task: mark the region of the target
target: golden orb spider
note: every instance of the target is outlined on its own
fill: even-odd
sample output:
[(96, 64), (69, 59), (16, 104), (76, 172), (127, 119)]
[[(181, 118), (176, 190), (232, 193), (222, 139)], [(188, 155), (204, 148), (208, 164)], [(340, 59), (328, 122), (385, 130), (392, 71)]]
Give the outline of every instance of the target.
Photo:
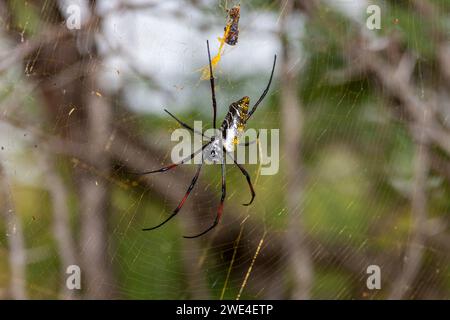
[[(200, 132), (198, 132), (165, 109), (164, 110), (183, 127), (210, 140), (199, 149), (183, 160), (160, 169), (138, 173), (135, 173), (142, 175), (163, 172), (170, 170), (193, 159), (198, 153), (202, 152), (202, 160), (205, 158), (214, 163), (221, 163), (222, 175), (222, 193), (220, 202), (214, 222), (212, 225), (202, 232), (193, 236), (184, 236), (184, 238), (195, 238), (204, 235), (218, 225), (223, 212), (224, 203), (226, 195), (226, 182), (225, 155), (230, 156), (243, 133), (247, 122), (268, 92), (271, 84), (275, 68), (277, 56), (275, 55), (272, 69), (269, 81), (267, 86), (258, 100), (249, 112), (250, 99), (246, 96), (230, 105), (229, 110), (218, 131), (216, 127), (216, 118), (217, 106), (215, 92), (215, 86), (210, 53), (209, 43), (207, 40), (207, 45), (209, 65), (213, 113), (213, 126), (217, 133), (212, 137), (207, 137)], [(197, 170), (183, 198), (179, 204), (169, 217), (159, 224), (153, 227), (143, 229), (143, 231), (148, 231), (156, 229), (162, 226), (178, 214), (196, 183), (198, 179), (203, 162), (197, 166)], [(235, 164), (246, 178), (251, 194), (251, 199), (248, 203), (242, 204), (247, 206), (251, 204), (255, 197), (255, 193), (250, 176), (246, 170), (232, 157)], [(246, 146), (250, 143), (245, 143)]]

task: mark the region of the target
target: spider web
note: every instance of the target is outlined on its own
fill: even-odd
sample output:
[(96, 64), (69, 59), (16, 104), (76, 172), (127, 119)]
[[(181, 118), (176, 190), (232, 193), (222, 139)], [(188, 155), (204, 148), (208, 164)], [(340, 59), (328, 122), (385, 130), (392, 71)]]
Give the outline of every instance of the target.
[[(384, 91), (367, 78), (332, 84), (328, 78), (331, 73), (346, 66), (344, 49), (328, 38), (334, 36), (320, 29), (320, 25), (327, 25), (327, 16), (311, 27), (305, 16), (295, 15), (288, 20), (288, 35), (295, 58), (289, 68), (300, 70), (298, 94), (301, 98), (302, 116), (302, 187), (298, 209), (293, 215), (302, 221), (313, 269), (310, 297), (322, 299), (387, 298), (391, 282), (402, 272), (392, 261), (401, 261), (410, 238), (411, 200), (414, 178), (414, 143), (401, 115), (397, 117)], [(295, 273), (292, 269), (292, 253), (301, 243), (289, 246), (287, 242), (289, 211), (286, 201), (290, 174), (283, 165), (288, 154), (280, 146), (280, 171), (275, 175), (263, 176), (260, 165), (246, 165), (254, 183), (256, 194), (255, 202), (249, 207), (240, 206), (251, 198), (246, 181), (237, 168), (227, 165), (227, 195), (222, 222), (206, 236), (193, 240), (181, 238), (205, 229), (212, 224), (219, 204), (221, 188), (219, 166), (204, 166), (198, 183), (178, 216), (157, 230), (143, 233), (142, 228), (159, 224), (173, 211), (181, 199), (173, 196), (186, 190), (195, 172), (192, 164), (148, 179), (150, 183), (128, 175), (121, 168), (115, 168), (106, 178), (81, 159), (58, 159), (58, 165), (71, 192), (70, 168), (76, 164), (88, 174), (106, 182), (110, 192), (110, 213), (107, 223), (111, 231), (107, 245), (116, 280), (110, 286), (118, 297), (142, 299), (237, 298), (245, 299), (284, 298), (294, 291)], [(202, 120), (205, 127), (211, 127), (212, 112), (209, 82), (200, 80), (200, 69), (207, 63), (206, 38), (210, 41), (213, 56), (218, 48), (217, 38), (222, 35), (225, 19), (224, 6), (232, 7), (233, 2), (199, 1), (196, 6), (189, 1), (142, 1), (126, 2), (131, 5), (114, 11), (121, 1), (97, 1), (98, 14), (113, 11), (105, 17), (100, 31), (88, 31), (95, 39), (101, 66), (98, 94), (112, 106), (120, 105), (117, 120), (134, 128), (132, 139), (143, 141), (155, 151), (160, 166), (170, 164), (171, 132), (179, 126), (162, 111), (165, 107), (191, 125), (194, 120)], [(28, 258), (27, 290), (32, 298), (55, 298), (61, 286), (60, 255), (52, 238), (51, 207), (46, 189), (41, 185), (42, 171), (33, 164), (39, 161), (40, 146), (35, 147), (33, 130), (2, 124), (2, 163), (11, 178), (17, 213), (23, 222)], [(229, 105), (247, 94), (254, 103), (267, 83), (274, 52), (281, 56), (282, 48), (279, 38), (280, 10), (277, 2), (250, 1), (242, 4), (239, 41), (236, 47), (228, 46), (215, 72), (219, 125)], [(422, 264), (413, 282), (412, 298), (449, 298), (450, 274), (447, 250), (437, 240), (447, 237), (448, 229), (439, 227), (439, 223), (448, 221), (448, 182), (433, 172), (427, 180), (430, 228), (438, 236), (418, 245), (425, 250)], [(33, 117), (43, 116), (35, 110), (42, 106), (34, 84), (23, 74), (19, 64), (1, 76), (1, 86), (7, 97), (3, 109), (11, 113), (18, 104)], [(282, 76), (279, 64), (271, 90), (248, 126), (255, 128), (278, 128), (283, 136), (281, 89)], [(383, 2), (387, 22), (400, 16), (400, 26), (386, 22), (386, 29), (408, 32), (406, 43), (427, 58), (420, 21), (408, 6), (403, 11)], [(343, 1), (336, 6), (327, 2), (324, 12), (336, 12), (337, 29), (350, 30), (346, 15), (357, 21), (364, 17), (365, 1)], [(382, 290), (371, 291), (366, 287), (367, 265), (378, 265), (382, 271)], [(416, 96), (424, 97), (427, 65), (418, 59)], [(5, 237), (0, 238), (0, 270), (7, 270), (7, 226), (2, 225)], [(78, 204), (71, 204), (73, 230), (79, 229)], [(63, 123), (72, 114), (61, 114), (56, 117)], [(7, 286), (8, 279), (0, 277), (0, 289)], [(31, 25), (35, 18), (25, 16), (24, 25)], [(53, 18), (45, 14), (39, 18), (45, 22)], [(10, 48), (12, 44), (2, 40), (0, 44)], [(68, 201), (77, 202), (75, 194)], [(143, 6), (132, 10), (133, 5)]]
[[(258, 241), (263, 238), (266, 225), (266, 209), (261, 200), (270, 189), (267, 179), (259, 177), (254, 181), (258, 191), (257, 199), (251, 207), (242, 209), (231, 218), (227, 213), (248, 200), (250, 195), (245, 179), (236, 168), (227, 167), (227, 196), (223, 222), (206, 238), (200, 239), (200, 243), (187, 243), (180, 235), (192, 234), (207, 228), (213, 222), (220, 199), (220, 169), (216, 166), (204, 166), (198, 183), (188, 201), (193, 205), (192, 209), (185, 207), (176, 218), (154, 232), (143, 233), (139, 230), (144, 226), (154, 225), (163, 220), (179, 203), (171, 201), (165, 196), (159, 199), (150, 193), (136, 195), (136, 203), (131, 207), (122, 208), (127, 212), (127, 217), (120, 221), (127, 226), (132, 216), (142, 223), (129, 225), (128, 234), (132, 235), (136, 244), (127, 248), (125, 256), (119, 251), (114, 259), (122, 269), (127, 281), (138, 287), (145, 281), (149, 285), (143, 293), (133, 292), (140, 297), (148, 297), (150, 287), (154, 289), (155, 298), (183, 298), (196, 297), (237, 298), (255, 256), (254, 244), (242, 237), (237, 241), (238, 234), (232, 234), (227, 241), (218, 243), (217, 238), (222, 238), (221, 234), (229, 232), (231, 224), (234, 231), (243, 229), (249, 234), (261, 232), (258, 236)], [(187, 5), (183, 9), (188, 27), (188, 35), (177, 17), (173, 20), (165, 19), (167, 32), (149, 40), (145, 38), (146, 31), (163, 22), (153, 17), (145, 19), (135, 30), (143, 31), (144, 39), (137, 34), (141, 47), (159, 45), (157, 60), (147, 54), (150, 50), (144, 50), (145, 62), (141, 65), (147, 65), (151, 60), (155, 65), (151, 73), (160, 86), (166, 86), (167, 91), (172, 91), (171, 96), (161, 104), (159, 98), (140, 108), (137, 101), (135, 110), (161, 115), (161, 105), (170, 105), (169, 110), (182, 115), (190, 123), (194, 120), (203, 120), (206, 127), (211, 127), (212, 114), (209, 82), (199, 80), (201, 74), (199, 70), (207, 61), (205, 39), (209, 39), (213, 56), (218, 48), (217, 38), (223, 32), (224, 12), (214, 3), (207, 3), (210, 9), (212, 4), (214, 9), (205, 13)], [(267, 82), (274, 53), (279, 51), (278, 40), (270, 32), (276, 32), (276, 16), (263, 10), (254, 11), (250, 20), (258, 23), (241, 23), (239, 48), (228, 47), (215, 73), (219, 123), (227, 111), (229, 103), (249, 94), (254, 100), (260, 95)], [(277, 127), (272, 119), (280, 112), (271, 108), (259, 116), (258, 124), (263, 128)], [(179, 127), (171, 120), (165, 120), (164, 132)], [(254, 180), (258, 174), (258, 165), (253, 165), (248, 168)], [(260, 224), (257, 229), (249, 220), (250, 214), (257, 218)], [(169, 144), (167, 135), (155, 142), (164, 146)], [(170, 194), (175, 186), (168, 184), (165, 190), (160, 190), (162, 194)], [(161, 159), (161, 165), (171, 161), (167, 152)], [(193, 168), (184, 173), (188, 182), (193, 175)], [(210, 25), (207, 33), (201, 31), (201, 23)], [(142, 207), (152, 206), (145, 212), (153, 212), (142, 217)], [(255, 298), (262, 295), (263, 287), (256, 289)], [(179, 287), (180, 279), (188, 286), (184, 291)], [(273, 88), (267, 99), (276, 94), (278, 88)], [(206, 199), (200, 196), (206, 192), (214, 196)], [(139, 270), (149, 270), (145, 279)], [(194, 216), (198, 212), (202, 213), (200, 221)], [(262, 270), (261, 277), (272, 271)], [(233, 74), (237, 67), (241, 71), (239, 75)], [(118, 242), (129, 243), (130, 239), (126, 238)], [(119, 261), (136, 261), (122, 265)], [(144, 249), (155, 245), (154, 250), (150, 251)], [(247, 297), (246, 292), (242, 290), (241, 297)], [(166, 288), (165, 293), (161, 295), (161, 288)], [(131, 107), (137, 99), (130, 100)], [(172, 14), (168, 8), (167, 18)], [(168, 52), (164, 56), (159, 52)], [(251, 279), (248, 284), (253, 287)], [(134, 22), (140, 20), (133, 17)]]

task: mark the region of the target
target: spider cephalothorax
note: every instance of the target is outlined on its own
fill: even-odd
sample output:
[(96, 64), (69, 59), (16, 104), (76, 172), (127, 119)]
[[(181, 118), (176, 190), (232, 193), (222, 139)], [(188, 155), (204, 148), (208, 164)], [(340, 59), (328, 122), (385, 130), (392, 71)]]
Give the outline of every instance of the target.
[[(183, 236), (186, 238), (196, 238), (206, 233), (215, 227), (219, 222), (223, 211), (223, 207), (226, 195), (225, 160), (226, 154), (230, 157), (246, 178), (251, 194), (251, 201), (243, 205), (249, 205), (253, 202), (255, 195), (254, 189), (249, 174), (241, 165), (237, 163), (232, 154), (244, 132), (246, 124), (266, 95), (270, 87), (274, 72), (276, 63), (276, 56), (275, 54), (272, 70), (268, 84), (261, 96), (249, 112), (250, 98), (246, 96), (230, 105), (229, 110), (219, 129), (219, 133), (212, 137), (207, 137), (201, 132), (196, 131), (190, 126), (176, 117), (167, 110), (164, 110), (181, 125), (196, 134), (201, 135), (209, 141), (203, 145), (203, 147), (181, 161), (159, 169), (140, 173), (138, 174), (148, 174), (168, 171), (194, 158), (197, 154), (202, 153), (202, 163), (197, 166), (197, 170), (185, 195), (171, 215), (159, 224), (153, 227), (142, 229), (145, 231), (153, 230), (160, 227), (178, 214), (196, 183), (198, 179), (203, 162), (217, 163), (221, 163), (222, 173), (222, 194), (216, 217), (212, 225), (204, 231), (194, 236)], [(208, 53), (213, 112), (213, 126), (216, 130), (216, 116), (217, 110), (214, 79), (208, 40), (207, 45)]]
[(203, 153), (202, 158), (205, 163), (215, 163), (213, 164), (221, 163), (223, 156), (223, 141), (220, 136), (216, 136), (211, 143), (208, 144), (203, 151)]

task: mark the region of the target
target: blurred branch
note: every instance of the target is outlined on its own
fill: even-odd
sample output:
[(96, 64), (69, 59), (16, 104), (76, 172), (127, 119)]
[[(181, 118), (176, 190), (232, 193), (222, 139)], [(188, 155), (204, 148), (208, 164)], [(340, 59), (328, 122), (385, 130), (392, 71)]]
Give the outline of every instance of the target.
[(42, 46), (48, 44), (62, 40), (70, 35), (70, 30), (64, 27), (58, 26), (48, 26), (44, 28), (41, 33), (36, 37), (19, 44), (7, 53), (0, 57), (0, 74), (1, 74), (13, 66), (14, 64), (22, 62), (25, 58), (37, 50)]
[[(450, 134), (434, 116), (436, 109), (436, 93), (433, 88), (429, 88), (431, 98), (425, 99), (425, 90), (416, 86), (412, 81), (413, 72), (415, 68), (415, 59), (414, 54), (408, 51), (401, 53), (401, 46), (395, 46), (396, 39), (393, 35), (387, 42), (394, 44), (395, 51), (388, 48), (376, 52), (370, 48), (375, 48), (374, 41), (361, 30), (358, 35), (350, 41), (344, 38), (341, 42), (348, 61), (349, 67), (335, 77), (338, 81), (347, 80), (342, 78), (357, 76), (364, 74), (372, 75), (382, 86), (381, 94), (387, 97), (401, 106), (407, 115), (405, 121), (411, 132), (416, 144), (414, 172), (414, 189), (411, 196), (412, 206), (412, 228), (410, 238), (406, 250), (403, 269), (393, 283), (389, 298), (394, 299), (403, 298), (412, 286), (422, 266), (422, 260), (425, 249), (425, 237), (433, 237), (432, 233), (425, 229), (430, 227), (427, 220), (427, 203), (426, 190), (428, 173), (431, 165), (441, 172), (448, 170), (447, 166), (437, 162), (430, 149), (430, 144), (434, 144), (450, 155)], [(429, 7), (427, 1), (417, 1), (413, 1), (416, 8), (429, 18), (437, 13)], [(435, 32), (429, 38), (442, 40), (442, 36)], [(422, 93), (419, 98), (418, 92)]]
[[(100, 179), (86, 171), (80, 170), (79, 175), (79, 191), (81, 212), (80, 239), (81, 255), (86, 282), (88, 287), (85, 291), (89, 298), (112, 298), (115, 294), (111, 289), (115, 284), (109, 252), (109, 248), (112, 243), (109, 240), (108, 224), (110, 211), (110, 193), (107, 181)], [(94, 58), (91, 62), (91, 70), (90, 75), (87, 79), (87, 85), (88, 89), (84, 91), (85, 106), (87, 115), (86, 124), (85, 140), (95, 168), (101, 176), (110, 176), (111, 163), (106, 150), (112, 133), (111, 129), (112, 113), (111, 107), (105, 99), (94, 94), (98, 88), (96, 81), (98, 64)]]
[(412, 7), (416, 10), (418, 14), (426, 20), (431, 29), (429, 36), (430, 40), (435, 42), (437, 49), (437, 59), (439, 66), (436, 71), (441, 73), (441, 74), (446, 81), (444, 82), (449, 89), (450, 87), (450, 45), (448, 33), (437, 28), (438, 24), (436, 24), (436, 17), (440, 17), (440, 11), (434, 4), (427, 0), (412, 0)]
[(433, 169), (447, 180), (450, 182), (450, 163), (441, 156), (440, 156), (435, 153), (431, 153), (430, 158), (430, 165)]
[[(155, 156), (158, 152), (141, 143), (135, 139), (129, 138), (129, 133), (126, 129), (115, 126), (115, 137), (111, 144), (109, 151), (111, 156), (122, 166), (129, 168), (129, 171), (140, 172), (148, 170), (150, 168), (156, 168), (162, 166)], [(178, 203), (182, 198), (191, 179), (182, 168), (177, 168), (176, 173), (176, 177), (170, 174), (162, 175), (144, 175), (138, 179), (154, 191), (169, 199), (171, 203)], [(210, 295), (205, 277), (205, 273), (201, 273), (202, 269), (197, 266), (201, 249), (196, 241), (184, 241), (183, 246), (184, 266), (188, 277), (189, 293), (193, 299), (208, 299)], [(204, 212), (195, 210), (190, 200), (183, 209), (183, 213), (178, 216), (181, 222), (182, 230), (188, 232), (189, 221), (193, 218), (198, 222), (194, 224), (200, 226), (202, 221), (201, 217)], [(204, 200), (214, 195), (204, 192), (202, 198)], [(166, 190), (167, 185), (171, 185), (171, 192), (166, 194), (163, 190)], [(206, 188), (201, 186), (200, 180), (196, 188), (198, 190), (205, 190)]]
[[(317, 240), (308, 235), (307, 242), (314, 249), (313, 258), (315, 263), (328, 266), (333, 265), (353, 273), (360, 273), (367, 265), (376, 261), (383, 266), (386, 281), (391, 281), (390, 275), (395, 266), (391, 265), (394, 261), (393, 257), (379, 256), (366, 256), (361, 252), (356, 252), (350, 247), (334, 245)], [(119, 127), (114, 127), (115, 137), (109, 150), (110, 155), (118, 165), (125, 167), (130, 171), (142, 171), (162, 165), (157, 156), (161, 151), (139, 141), (129, 130)], [(262, 290), (265, 298), (280, 299), (284, 297), (284, 291), (281, 287), (279, 279), (267, 279), (264, 275), (270, 273), (277, 269), (284, 270), (282, 266), (285, 238), (276, 234), (268, 234), (267, 244), (264, 248), (264, 254), (256, 260), (253, 276), (257, 280), (249, 283), (255, 293)], [(189, 184), (190, 177), (184, 167), (180, 167), (171, 175), (142, 176), (138, 180), (155, 193), (165, 197), (169, 203), (177, 203), (185, 192), (183, 186)], [(77, 158), (92, 166), (91, 155), (85, 150), (86, 145), (55, 137), (51, 137), (39, 132), (42, 144), (49, 140), (48, 147), (55, 153)], [(227, 212), (222, 221), (223, 227), (228, 232), (219, 232), (214, 240), (214, 247), (219, 248), (234, 241), (240, 230), (240, 209), (229, 203)], [(186, 262), (185, 269), (189, 273), (190, 291), (193, 297), (200, 297), (208, 296), (205, 280), (197, 279), (201, 272), (201, 268), (196, 270), (192, 263), (200, 261), (195, 246), (192, 250), (187, 247), (185, 251), (190, 260)], [(242, 236), (245, 240), (246, 246), (239, 249), (241, 255), (251, 256), (256, 250), (260, 234), (265, 230), (259, 219), (250, 217), (248, 223), (252, 225), (251, 231), (247, 230)], [(202, 223), (205, 212), (195, 211), (189, 206), (184, 214), (179, 216), (185, 229), (185, 224), (195, 219), (195, 224)], [(197, 190), (203, 190), (198, 201), (206, 201), (215, 195), (199, 180)], [(20, 128), (34, 132), (38, 130), (26, 126), (22, 124)], [(236, 266), (236, 275), (246, 271)], [(171, 192), (165, 193), (167, 185), (171, 185)], [(13, 124), (18, 125), (17, 119)], [(437, 235), (432, 238), (437, 240)], [(204, 287), (205, 293), (201, 292)]]
[[(66, 139), (43, 132), (37, 125), (30, 124), (21, 117), (15, 117), (11, 115), (0, 114), (0, 120), (22, 130), (32, 133), (33, 137), (39, 144), (43, 150), (47, 149), (54, 153), (68, 156), (74, 159), (81, 160), (85, 165), (96, 169), (96, 159), (99, 155), (91, 153), (89, 145), (76, 141), (83, 138), (83, 134), (78, 131), (72, 130), (72, 139)], [(153, 155), (161, 153), (157, 150), (147, 151), (148, 147), (140, 144), (134, 139), (127, 138), (130, 135), (123, 131), (123, 128), (116, 127), (111, 129), (114, 133), (109, 136), (107, 145), (111, 146), (106, 151), (113, 156), (117, 156), (116, 161), (118, 160), (124, 165), (131, 161), (132, 165), (130, 171), (143, 171), (151, 167), (156, 167), (160, 165), (159, 161)], [(198, 254), (201, 250), (195, 242), (187, 242), (183, 251), (185, 253), (184, 262), (190, 290), (188, 290), (194, 299), (206, 299), (210, 296), (206, 282), (201, 270), (196, 267), (199, 259)], [(185, 191), (182, 186), (185, 179), (184, 171), (180, 168), (179, 173), (172, 183), (174, 187), (180, 185), (177, 189), (179, 193), (170, 193), (174, 195), (173, 202), (179, 201), (183, 196)], [(152, 189), (155, 187), (154, 182), (159, 181), (154, 191), (165, 190), (169, 176), (161, 176), (161, 178), (147, 176), (149, 184), (151, 184)], [(62, 209), (62, 201), (64, 186), (61, 188), (58, 183), (52, 183), (52, 188), (51, 193), (58, 191), (58, 207)], [(190, 221), (191, 215), (187, 213), (179, 216), (182, 223), (183, 229), (187, 229), (188, 223)], [(94, 179), (96, 183), (104, 180), (110, 173), (104, 173), (96, 172), (101, 176)], [(190, 212), (194, 212), (193, 206), (188, 204), (184, 207), (184, 211)], [(62, 214), (63, 210), (55, 208), (55, 213), (57, 212)], [(50, 172), (50, 175), (55, 175), (55, 172)], [(68, 255), (67, 260), (73, 260), (68, 257), (73, 255)], [(61, 179), (53, 176), (52, 181), (56, 178)]]
[[(111, 155), (120, 166), (125, 167), (129, 171), (142, 171), (162, 166), (156, 155), (161, 153), (150, 146), (141, 142), (132, 135), (130, 131), (124, 128), (116, 127), (115, 132), (115, 138), (111, 145), (110, 151)], [(139, 177), (139, 181), (153, 192), (162, 196), (170, 203), (178, 203), (183, 196), (191, 179), (185, 166), (181, 166), (170, 174), (160, 175), (146, 175)], [(242, 219), (242, 209), (231, 202), (227, 204), (227, 212), (223, 216), (221, 223), (217, 228), (217, 232), (213, 234), (211, 240), (215, 248), (227, 246), (233, 244), (240, 231), (240, 223)], [(189, 206), (187, 212), (183, 211), (179, 216), (183, 230), (187, 230), (188, 225), (204, 226), (206, 216), (211, 217), (211, 211), (207, 208), (193, 211), (193, 206)], [(253, 230), (246, 232), (242, 237), (246, 239), (246, 247), (251, 255), (255, 252), (259, 239), (256, 237), (264, 232), (260, 219), (249, 218)], [(200, 178), (195, 189), (201, 190), (189, 203), (194, 202), (203, 203), (209, 201), (217, 196)], [(199, 277), (199, 272), (203, 269), (198, 266), (200, 259), (196, 246), (186, 252), (191, 256), (187, 262), (187, 271), (191, 277)], [(282, 251), (282, 241), (268, 241), (269, 247), (264, 247), (264, 253), (271, 257), (271, 267), (275, 266), (277, 260), (276, 255)], [(202, 297), (209, 296), (204, 273), (195, 286), (196, 290), (191, 290), (192, 295)], [(263, 259), (259, 257), (256, 261), (252, 277), (258, 275), (258, 271), (265, 270), (260, 273), (265, 275), (268, 271)], [(275, 277), (275, 279), (266, 280), (255, 284), (260, 286), (259, 290), (269, 287), (280, 286), (280, 280)], [(282, 291), (270, 290), (271, 298), (281, 298)], [(171, 187), (170, 192), (165, 192), (169, 184)], [(191, 244), (187, 244), (186, 250), (190, 248)], [(276, 254), (266, 253), (270, 250)], [(194, 279), (188, 279), (192, 284)], [(272, 246), (277, 249), (271, 250)], [(197, 264), (192, 266), (193, 261)]]
[(426, 192), (427, 178), (430, 167), (430, 156), (429, 145), (431, 141), (450, 155), (450, 135), (434, 117), (435, 105), (433, 100), (424, 101), (423, 97), (418, 97), (415, 92), (420, 92), (410, 80), (415, 66), (415, 60), (408, 52), (404, 53), (397, 66), (392, 65), (384, 61), (380, 54), (366, 49), (370, 46), (370, 40), (361, 35), (359, 41), (348, 47), (349, 61), (359, 61), (363, 69), (374, 75), (383, 87), (382, 93), (399, 102), (409, 116), (411, 132), (416, 141), (416, 147), (414, 177), (414, 188), (412, 196), (412, 227), (410, 238), (406, 248), (403, 268), (391, 286), (390, 299), (401, 299), (409, 292), (418, 273), (421, 268), (423, 256), (425, 249), (424, 243), (426, 239), (425, 224), (427, 220), (427, 203)]
[(9, 264), (11, 277), (10, 278), (10, 289), (9, 289), (12, 299), (22, 300), (27, 298), (25, 289), (26, 279), (26, 253), (22, 224), (15, 210), (9, 182), (1, 164), (0, 167), (0, 192), (3, 199), (2, 215), (5, 221), (6, 229), (6, 236), (9, 247)]
[(281, 65), (281, 91), (280, 95), (282, 115), (283, 139), (284, 160), (287, 185), (285, 193), (288, 216), (285, 248), (289, 261), (289, 269), (293, 277), (293, 282), (291, 298), (296, 299), (309, 299), (313, 278), (313, 267), (311, 255), (306, 240), (302, 216), (303, 211), (304, 181), (303, 171), (305, 170), (302, 159), (302, 144), (303, 118), (302, 109), (297, 95), (298, 81), (298, 73), (297, 69), (292, 70), (294, 55), (288, 36), (287, 20), (293, 8), (294, 1), (284, 0), (281, 5), (280, 28), (280, 35), (282, 44), (283, 54)]
[(427, 203), (426, 188), (429, 169), (429, 158), (428, 141), (425, 129), (428, 125), (431, 119), (432, 112), (428, 109), (424, 109), (422, 119), (415, 129), (416, 147), (414, 173), (414, 185), (412, 197), (412, 223), (410, 239), (406, 251), (404, 259), (404, 266), (400, 274), (392, 285), (392, 290), (389, 295), (389, 299), (393, 299), (397, 300), (403, 298), (412, 286), (413, 282), (421, 268), (424, 251), (425, 231), (423, 230), (426, 225), (427, 219)]
[[(349, 61), (358, 61), (360, 66), (354, 74), (368, 73), (372, 74), (381, 84), (384, 90), (380, 93), (399, 102), (409, 116), (409, 120), (413, 123), (422, 123), (423, 111), (424, 110), (434, 113), (436, 108), (436, 102), (432, 99), (425, 100), (417, 96), (416, 93), (422, 91), (415, 87), (410, 78), (415, 65), (414, 63), (415, 59), (409, 53), (405, 53), (397, 66), (392, 65), (385, 61), (379, 54), (367, 49), (370, 45), (370, 40), (360, 34), (360, 39), (352, 45), (349, 45), (346, 50)], [(422, 128), (430, 141), (450, 155), (450, 133), (433, 116)], [(436, 96), (435, 92), (431, 92), (430, 97)], [(343, 71), (344, 76), (347, 71)], [(349, 72), (347, 75), (354, 73)]]
[[(41, 152), (39, 158), (40, 165), (42, 166), (46, 184), (50, 194), (53, 211), (53, 231), (56, 242), (58, 246), (58, 252), (61, 258), (61, 278), (65, 276), (67, 267), (77, 263), (76, 253), (76, 249), (73, 236), (70, 225), (70, 214), (68, 206), (68, 191), (62, 179), (58, 173), (53, 159), (54, 155), (51, 155), (45, 152)], [(68, 289), (64, 280), (62, 280), (61, 290), (62, 298), (65, 299), (72, 299), (76, 298), (75, 291)]]
[[(81, 159), (94, 167), (98, 175), (88, 172), (80, 173), (81, 181), (79, 185), (82, 215), (81, 224), (83, 257), (87, 272), (88, 297), (110, 297), (114, 280), (108, 255), (109, 243), (107, 222), (109, 210), (109, 186), (104, 178), (112, 175), (112, 161), (133, 171), (140, 171), (161, 166), (158, 156), (162, 152), (139, 142), (133, 135), (131, 128), (119, 128), (117, 115), (112, 112), (113, 107), (106, 99), (91, 93), (98, 88), (95, 78), (98, 62), (94, 53), (92, 65), (87, 55), (75, 62), (63, 54), (53, 56), (44, 54), (38, 59), (46, 70), (54, 71), (54, 60), (70, 67), (48, 77), (46, 72), (42, 72), (44, 81), (41, 87), (48, 104), (49, 114), (56, 115), (56, 120), (48, 125), (53, 128), (70, 127), (71, 131), (65, 138), (47, 135), (25, 124), (24, 128), (32, 130), (54, 152)], [(285, 24), (288, 14), (297, 7), (304, 8), (308, 15), (313, 15), (313, 1), (293, 1), (283, 0), (281, 6), (281, 34), (284, 58), (282, 64), (281, 102), (287, 177), (286, 203), (289, 214), (287, 233), (282, 235), (268, 234), (264, 251), (255, 262), (253, 276), (258, 280), (248, 285), (263, 290), (270, 286), (268, 295), (279, 297), (283, 294), (282, 284), (272, 271), (284, 268), (285, 257), (289, 255), (288, 272), (294, 275), (295, 282), (292, 294), (292, 298), (308, 298), (313, 276), (313, 262), (327, 266), (331, 263), (357, 274), (368, 264), (374, 260), (351, 246), (341, 247), (315, 240), (305, 233), (301, 220), (304, 185), (302, 155), (302, 108), (296, 93), (298, 86), (298, 71), (289, 69), (292, 65), (292, 52)], [(428, 145), (431, 141), (449, 154), (450, 148), (450, 136), (436, 119), (422, 123), (423, 112), (433, 107), (430, 101), (425, 101), (417, 95), (418, 89), (410, 82), (415, 64), (414, 57), (406, 54), (398, 65), (369, 50), (356, 51), (365, 44), (360, 43), (351, 50), (362, 64), (354, 63), (355, 67), (341, 77), (348, 78), (369, 70), (384, 87), (383, 93), (401, 104), (407, 110), (413, 133), (417, 122), (421, 135), (416, 146), (414, 192), (411, 199), (414, 224), (406, 253), (404, 271), (396, 280), (395, 286), (401, 293), (391, 292), (392, 296), (403, 296), (416, 277), (421, 265), (424, 237), (428, 237), (428, 232), (421, 231), (421, 222), (426, 222), (426, 177), (430, 167), (449, 177), (448, 161), (439, 157), (439, 163)], [(174, 204), (181, 199), (190, 180), (187, 169), (178, 168), (176, 172), (165, 175), (146, 176), (139, 178), (140, 182)], [(184, 242), (183, 260), (188, 280), (188, 290), (195, 299), (210, 297), (204, 271), (195, 266), (199, 258), (199, 242)], [(242, 211), (230, 203), (217, 234), (211, 241), (224, 245), (232, 243), (239, 232), (239, 222)], [(59, 213), (67, 217), (67, 191), (55, 187), (63, 184), (54, 167), (54, 163), (50, 163), (48, 182), (56, 189), (51, 190), (55, 214)], [(54, 48), (61, 45), (58, 40), (19, 46), (11, 52), (20, 56), (0, 61), (0, 74), (8, 61), (17, 62), (45, 46), (54, 54)], [(208, 209), (195, 210), (195, 205), (188, 204), (179, 219), (184, 230), (194, 222), (198, 225), (205, 223), (204, 214), (210, 213)], [(246, 230), (243, 236), (248, 244), (242, 249), (254, 254), (263, 226), (260, 220), (253, 218), (251, 232)], [(209, 191), (206, 184), (199, 181), (197, 189), (202, 191), (199, 197), (208, 200), (216, 196), (215, 192)], [(145, 79), (151, 79), (130, 62), (130, 70)], [(66, 108), (72, 108), (74, 102), (77, 108), (75, 114), (64, 117)], [(443, 67), (448, 61), (448, 51), (440, 51)], [(65, 42), (73, 45), (73, 51), (77, 54), (75, 37)], [(80, 87), (69, 81), (82, 78)], [(80, 103), (75, 103), (78, 95), (86, 98)], [(391, 268), (395, 262), (387, 261), (387, 269)], [(113, 10), (129, 8), (121, 5)], [(444, 244), (448, 237), (439, 237)], [(79, 109), (80, 117), (73, 119)], [(263, 278), (270, 272), (270, 279)], [(35, 51), (27, 48), (34, 45)], [(124, 55), (132, 56), (127, 50)], [(170, 192), (165, 192), (170, 184)], [(386, 268), (383, 264), (383, 276)]]
[(437, 28), (436, 20), (440, 15), (440, 9), (436, 8), (434, 4), (427, 0), (411, 0), (412, 8), (417, 11), (418, 14), (429, 22), (431, 22), (430, 25), (430, 40), (437, 42), (441, 42), (447, 38), (446, 34)]

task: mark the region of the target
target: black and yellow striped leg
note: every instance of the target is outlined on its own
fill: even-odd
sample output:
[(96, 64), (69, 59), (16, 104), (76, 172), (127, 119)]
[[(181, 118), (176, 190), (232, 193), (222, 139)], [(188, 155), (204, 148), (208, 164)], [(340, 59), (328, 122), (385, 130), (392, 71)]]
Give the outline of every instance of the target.
[(183, 164), (192, 159), (198, 154), (204, 150), (211, 142), (209, 142), (202, 146), (202, 148), (193, 153), (178, 163), (174, 163), (168, 166), (158, 169), (150, 171), (140, 172), (129, 172), (130, 174), (141, 175), (151, 174), (156, 173), (165, 172), (174, 168), (182, 164)]
[(207, 39), (207, 47), (209, 64), (210, 78), (210, 82), (212, 98), (213, 114), (213, 128), (216, 129), (216, 123), (217, 109), (217, 105), (215, 91), (215, 82), (213, 74), (213, 70), (212, 66), (210, 50), (209, 46), (209, 42)]
[(267, 94), (269, 90), (273, 77), (276, 64), (277, 56), (275, 55), (272, 69), (269, 81), (267, 86), (260, 97), (251, 110), (248, 114), (246, 121), (247, 122), (248, 120), (256, 110), (259, 104), (260, 104)]

